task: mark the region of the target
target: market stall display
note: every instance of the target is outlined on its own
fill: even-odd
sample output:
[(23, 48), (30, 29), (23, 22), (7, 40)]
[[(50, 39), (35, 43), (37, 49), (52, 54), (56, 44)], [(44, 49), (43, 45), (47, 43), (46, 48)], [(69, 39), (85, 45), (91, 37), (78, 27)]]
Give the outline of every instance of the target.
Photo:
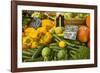
[(50, 61), (67, 60), (74, 60), (85, 59), (89, 59), (90, 57), (90, 46), (89, 48), (90, 42), (90, 31), (89, 33), (90, 27), (90, 23), (89, 19), (90, 15), (86, 13), (70, 13), (61, 12), (63, 13), (55, 12), (45, 12), (41, 11), (37, 12), (35, 11), (31, 11), (23, 10), (22, 23), (23, 24), (22, 27), (23, 27), (22, 34), (23, 34), (22, 37), (22, 58), (23, 62), (29, 62), (46, 61)]

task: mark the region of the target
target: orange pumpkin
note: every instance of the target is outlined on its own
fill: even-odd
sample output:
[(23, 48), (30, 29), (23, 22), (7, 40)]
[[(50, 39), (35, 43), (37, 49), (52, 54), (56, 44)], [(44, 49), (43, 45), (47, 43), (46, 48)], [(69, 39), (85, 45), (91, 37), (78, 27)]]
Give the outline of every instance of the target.
[(90, 29), (90, 16), (89, 14), (86, 18), (86, 24)]
[(78, 36), (78, 40), (81, 42), (87, 42), (89, 38), (89, 29), (85, 26), (81, 26), (79, 27)]

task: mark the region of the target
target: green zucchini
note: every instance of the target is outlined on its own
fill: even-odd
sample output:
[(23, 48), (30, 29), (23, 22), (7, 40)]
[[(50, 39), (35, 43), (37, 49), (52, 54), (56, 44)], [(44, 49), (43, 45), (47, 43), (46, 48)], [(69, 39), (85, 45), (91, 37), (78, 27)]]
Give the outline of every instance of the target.
[(32, 56), (32, 53), (28, 52), (27, 50), (23, 50), (22, 53), (22, 55)]
[(52, 34), (53, 37), (60, 41), (62, 40), (55, 34)]
[(29, 59), (25, 59), (24, 62), (32, 62), (43, 61), (43, 57), (39, 57), (37, 58), (31, 59), (33, 58)]
[(78, 59), (77, 55), (71, 53), (71, 55), (70, 53), (71, 59), (75, 60)]
[(57, 43), (51, 43), (50, 46), (57, 46)]
[(25, 59), (30, 59), (31, 57), (23, 55), (22, 54), (22, 58)]
[(75, 54), (77, 54), (77, 51), (71, 50), (70, 53)]
[(75, 50), (71, 49), (69, 55), (70, 53), (71, 58), (74, 59), (88, 59), (90, 57), (90, 53), (88, 48), (84, 46), (81, 46), (79, 49)]
[(32, 54), (38, 49), (28, 49), (27, 51), (31, 53)]
[(61, 48), (57, 46), (49, 46), (49, 48), (55, 49), (59, 49), (60, 51)]
[(32, 58), (33, 59), (37, 57), (38, 57), (39, 54), (41, 54), (41, 52), (44, 47), (44, 45), (40, 45), (42, 46), (39, 46), (35, 52), (33, 53)]

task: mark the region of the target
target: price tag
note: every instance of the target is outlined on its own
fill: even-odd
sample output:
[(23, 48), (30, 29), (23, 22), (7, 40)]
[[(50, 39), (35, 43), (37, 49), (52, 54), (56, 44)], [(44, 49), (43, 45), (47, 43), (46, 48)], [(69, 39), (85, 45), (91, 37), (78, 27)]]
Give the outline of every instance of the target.
[(64, 34), (64, 38), (74, 40), (76, 39), (78, 28), (78, 26), (74, 25), (66, 25)]
[(75, 32), (64, 32), (64, 38), (68, 39), (75, 40), (76, 38), (77, 33)]

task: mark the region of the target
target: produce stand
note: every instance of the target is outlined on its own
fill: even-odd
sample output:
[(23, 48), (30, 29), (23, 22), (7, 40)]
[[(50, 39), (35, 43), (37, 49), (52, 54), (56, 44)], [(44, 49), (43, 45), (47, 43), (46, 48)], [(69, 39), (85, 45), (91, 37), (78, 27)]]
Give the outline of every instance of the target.
[[(23, 62), (27, 62), (48, 61), (67, 60), (72, 60), (85, 59), (89, 59), (90, 57), (90, 48), (87, 43), (88, 43), (89, 39), (89, 33), (88, 31), (85, 31), (85, 29), (89, 29), (86, 22), (86, 18), (90, 16), (89, 14), (79, 13), (67, 13), (51, 12), (47, 12), (37, 11), (39, 12), (33, 11), (23, 11), (23, 29), (23, 46), (22, 44), (23, 48)], [(80, 27), (82, 27), (83, 30), (81, 30), (83, 32), (81, 32), (78, 32)], [(81, 35), (83, 35), (84, 35), (84, 37), (80, 39), (78, 37), (82, 36)], [(69, 18), (64, 19), (66, 18), (64, 17), (69, 17)], [(80, 36), (77, 35), (79, 34), (81, 33), (81, 34)], [(40, 47), (41, 47), (42, 45), (42, 48), (37, 48)], [(74, 16), (75, 17), (70, 17), (72, 16)], [(80, 14), (81, 16), (81, 17), (79, 16)], [(26, 25), (25, 23), (26, 21)], [(88, 34), (86, 34), (87, 32)], [(31, 21), (28, 21), (29, 20)]]

